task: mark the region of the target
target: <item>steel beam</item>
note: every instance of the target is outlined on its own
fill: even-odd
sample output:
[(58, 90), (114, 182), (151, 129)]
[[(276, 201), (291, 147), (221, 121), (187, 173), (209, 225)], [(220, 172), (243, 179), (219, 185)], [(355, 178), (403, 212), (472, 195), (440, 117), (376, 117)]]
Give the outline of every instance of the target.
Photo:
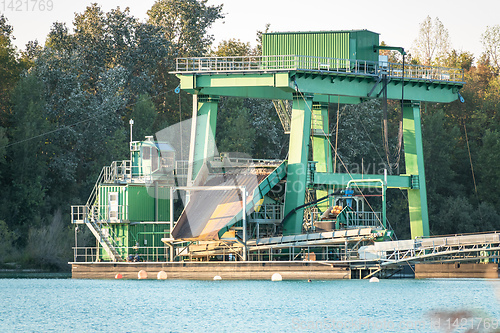
[(413, 188), (408, 190), (408, 199), (410, 222), (411, 238), (429, 236), (429, 225), (427, 201), (424, 162), (421, 125), (420, 108), (420, 103), (406, 101), (403, 106), (403, 133), (406, 173), (410, 175), (418, 175), (418, 186), (413, 186)]
[[(311, 131), (312, 95), (304, 95), (300, 93), (295, 93), (293, 101), (288, 160), (286, 191), (284, 213), (284, 217), (295, 208), (304, 204), (307, 176), (307, 165), (309, 153), (310, 135)], [(299, 209), (283, 223), (283, 235), (289, 235), (299, 234), (302, 232), (303, 214), (303, 209)]]
[[(332, 160), (332, 150), (330, 146), (330, 142), (328, 138), (329, 132), (328, 104), (324, 103), (318, 103), (314, 102), (312, 110), (312, 122), (311, 120), (312, 131), (313, 160), (317, 162), (316, 167), (316, 171), (330, 173), (333, 171)], [(318, 204), (318, 207), (322, 213), (330, 206), (330, 200)], [(328, 195), (329, 190), (316, 190), (316, 198), (320, 198)]]
[(216, 122), (218, 101), (218, 97), (214, 96), (205, 96), (193, 95), (193, 113), (190, 148), (188, 171), (188, 185), (191, 185), (206, 160), (214, 157), (216, 153), (215, 137), (216, 129)]
[[(347, 186), (348, 182), (352, 180), (373, 179), (384, 180), (384, 175), (376, 174), (360, 174), (328, 173), (324, 173), (318, 172), (314, 174), (314, 184), (319, 185), (335, 185), (340, 187)], [(387, 175), (387, 187), (390, 188), (411, 189), (411, 183), (412, 177), (408, 175)]]

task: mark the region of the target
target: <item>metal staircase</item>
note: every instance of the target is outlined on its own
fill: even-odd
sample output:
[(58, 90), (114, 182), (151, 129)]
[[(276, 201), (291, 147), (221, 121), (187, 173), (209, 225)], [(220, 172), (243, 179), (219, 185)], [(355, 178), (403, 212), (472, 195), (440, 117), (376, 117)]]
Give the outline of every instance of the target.
[(113, 238), (109, 236), (109, 234), (104, 233), (102, 229), (97, 222), (92, 219), (85, 219), (85, 223), (94, 235), (100, 244), (103, 248), (110, 256), (113, 261), (123, 262), (124, 260), (118, 252), (113, 244), (114, 242)]
[[(86, 204), (87, 205), (72, 206), (72, 223), (81, 224), (85, 224), (96, 238), (101, 246), (109, 255), (113, 261), (118, 262), (124, 261), (116, 248), (116, 243), (113, 236), (115, 236), (113, 230), (107, 221), (99, 218), (99, 206), (96, 205), (99, 186), (101, 183), (112, 182), (117, 178), (111, 176), (110, 167), (103, 167)], [(108, 228), (105, 229), (101, 228), (104, 226)]]
[(291, 123), (292, 103), (286, 100), (273, 100), (273, 103), (283, 127), (286, 135), (290, 133)]

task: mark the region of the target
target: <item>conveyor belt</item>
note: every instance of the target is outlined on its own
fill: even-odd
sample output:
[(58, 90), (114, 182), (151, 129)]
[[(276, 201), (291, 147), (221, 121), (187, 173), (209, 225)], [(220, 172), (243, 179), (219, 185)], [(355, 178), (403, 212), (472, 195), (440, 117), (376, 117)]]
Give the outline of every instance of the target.
[[(231, 190), (191, 191), (190, 196), (190, 200), (177, 222), (172, 232), (172, 237), (177, 240), (188, 240), (192, 241), (207, 240), (219, 240), (222, 235), (233, 225), (238, 221), (242, 219), (242, 205), (241, 190)], [(245, 172), (238, 174), (230, 174), (220, 175), (210, 178), (204, 186), (245, 186), (248, 194), (246, 198), (247, 210), (247, 214), (249, 214), (257, 202), (275, 185), (286, 175), (286, 165), (284, 161), (277, 169), (266, 169), (252, 170), (252, 172)]]

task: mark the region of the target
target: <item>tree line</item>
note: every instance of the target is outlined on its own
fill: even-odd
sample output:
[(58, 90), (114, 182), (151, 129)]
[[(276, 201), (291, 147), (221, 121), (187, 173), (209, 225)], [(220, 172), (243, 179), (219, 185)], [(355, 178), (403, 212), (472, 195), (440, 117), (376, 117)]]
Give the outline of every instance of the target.
[[(105, 13), (96, 3), (88, 6), (84, 12), (75, 14), (72, 32), (65, 24), (54, 22), (43, 46), (35, 41), (28, 43), (23, 51), (13, 46), (13, 31), (5, 16), (0, 16), (0, 174), (3, 190), (0, 194), (0, 267), (10, 267), (8, 263), (17, 262), (33, 266), (61, 269), (72, 256), (73, 229), (70, 225), (69, 206), (85, 202), (102, 167), (112, 161), (126, 159), (128, 155), (128, 120), (134, 118), (134, 138), (139, 139), (191, 116), (191, 98), (185, 92), (175, 93), (178, 79), (171, 74), (176, 57), (259, 55), (262, 31), (257, 32), (257, 47), (236, 39), (224, 41), (217, 46), (212, 45), (214, 37), (207, 32), (214, 22), (223, 18), (222, 6), (209, 6), (206, 0), (159, 0), (151, 8), (144, 23), (132, 16), (128, 9), (117, 8)], [(500, 198), (497, 162), (500, 142), (498, 61), (495, 47), (499, 34), (498, 27), (489, 28), (482, 37), (486, 51), (477, 61), (471, 53), (447, 49), (441, 40), (439, 52), (423, 53), (414, 52), (410, 62), (459, 67), (465, 70), (466, 85), (461, 92), (467, 103), (426, 104), (422, 111), (431, 229), (436, 234), (479, 231), (500, 229)], [(271, 101), (221, 97), (216, 137), (219, 151), (237, 151), (247, 153), (257, 158), (286, 158), (287, 141)], [(381, 104), (375, 100), (355, 106), (339, 106), (339, 128), (335, 127), (337, 105), (331, 104), (330, 118), (332, 138), (337, 136), (339, 141), (338, 155), (349, 164), (386, 161), (381, 148)], [(388, 219), (401, 239), (410, 234), (405, 199), (403, 192), (390, 194)], [(396, 137), (399, 113), (398, 103), (389, 103), (389, 118), (391, 137)], [(439, 21), (427, 19), (421, 27), (446, 39), (445, 29)], [(391, 60), (398, 61), (398, 55), (390, 53)], [(399, 164), (402, 171), (404, 166), (404, 157)]]

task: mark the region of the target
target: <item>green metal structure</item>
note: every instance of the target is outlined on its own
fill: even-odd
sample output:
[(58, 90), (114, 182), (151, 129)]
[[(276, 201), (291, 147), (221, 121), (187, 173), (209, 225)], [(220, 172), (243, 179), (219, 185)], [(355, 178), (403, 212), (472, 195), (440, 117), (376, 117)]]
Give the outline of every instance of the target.
[[(72, 206), (72, 224), (86, 224), (96, 238), (97, 250), (91, 253), (75, 253), (75, 258), (80, 257), (92, 258), (93, 261), (128, 261), (132, 258), (150, 261), (167, 261), (171, 256), (170, 251), (160, 239), (170, 236), (173, 224), (171, 210), (170, 188), (174, 185), (173, 180), (173, 166), (175, 162), (175, 152), (171, 146), (165, 143), (154, 142), (150, 136), (144, 141), (131, 141), (130, 146), (131, 160), (117, 161), (103, 168), (92, 193), (86, 205)], [(88, 251), (80, 248), (74, 251)]]
[[(263, 35), (263, 56), (212, 58), (178, 58), (175, 73), (180, 80), (180, 88), (193, 95), (193, 112), (189, 180), (194, 182), (204, 162), (214, 158), (213, 139), (215, 135), (217, 104), (219, 96), (231, 96), (289, 101), (292, 105), (290, 113), (279, 117), (289, 121), (289, 144), (284, 215), (292, 215), (283, 222), (283, 236), (302, 234), (304, 209), (296, 209), (305, 204), (307, 188), (314, 187), (318, 197), (328, 193), (334, 187), (346, 187), (350, 181), (364, 179), (378, 180), (372, 187), (407, 189), (412, 238), (429, 235), (429, 230), (421, 127), (420, 102), (435, 102), (448, 103), (456, 100), (464, 82), (462, 70), (414, 65), (396, 64), (378, 61), (378, 34), (366, 30), (352, 31), (272, 33)], [(388, 99), (403, 100), (403, 130), (406, 173), (399, 175), (365, 175), (333, 173), (332, 162), (332, 145), (328, 133), (328, 103), (331, 99), (341, 104), (355, 104), (381, 95), (384, 88)], [(311, 172), (309, 162), (317, 162)], [(311, 147), (313, 160), (309, 160)]]

